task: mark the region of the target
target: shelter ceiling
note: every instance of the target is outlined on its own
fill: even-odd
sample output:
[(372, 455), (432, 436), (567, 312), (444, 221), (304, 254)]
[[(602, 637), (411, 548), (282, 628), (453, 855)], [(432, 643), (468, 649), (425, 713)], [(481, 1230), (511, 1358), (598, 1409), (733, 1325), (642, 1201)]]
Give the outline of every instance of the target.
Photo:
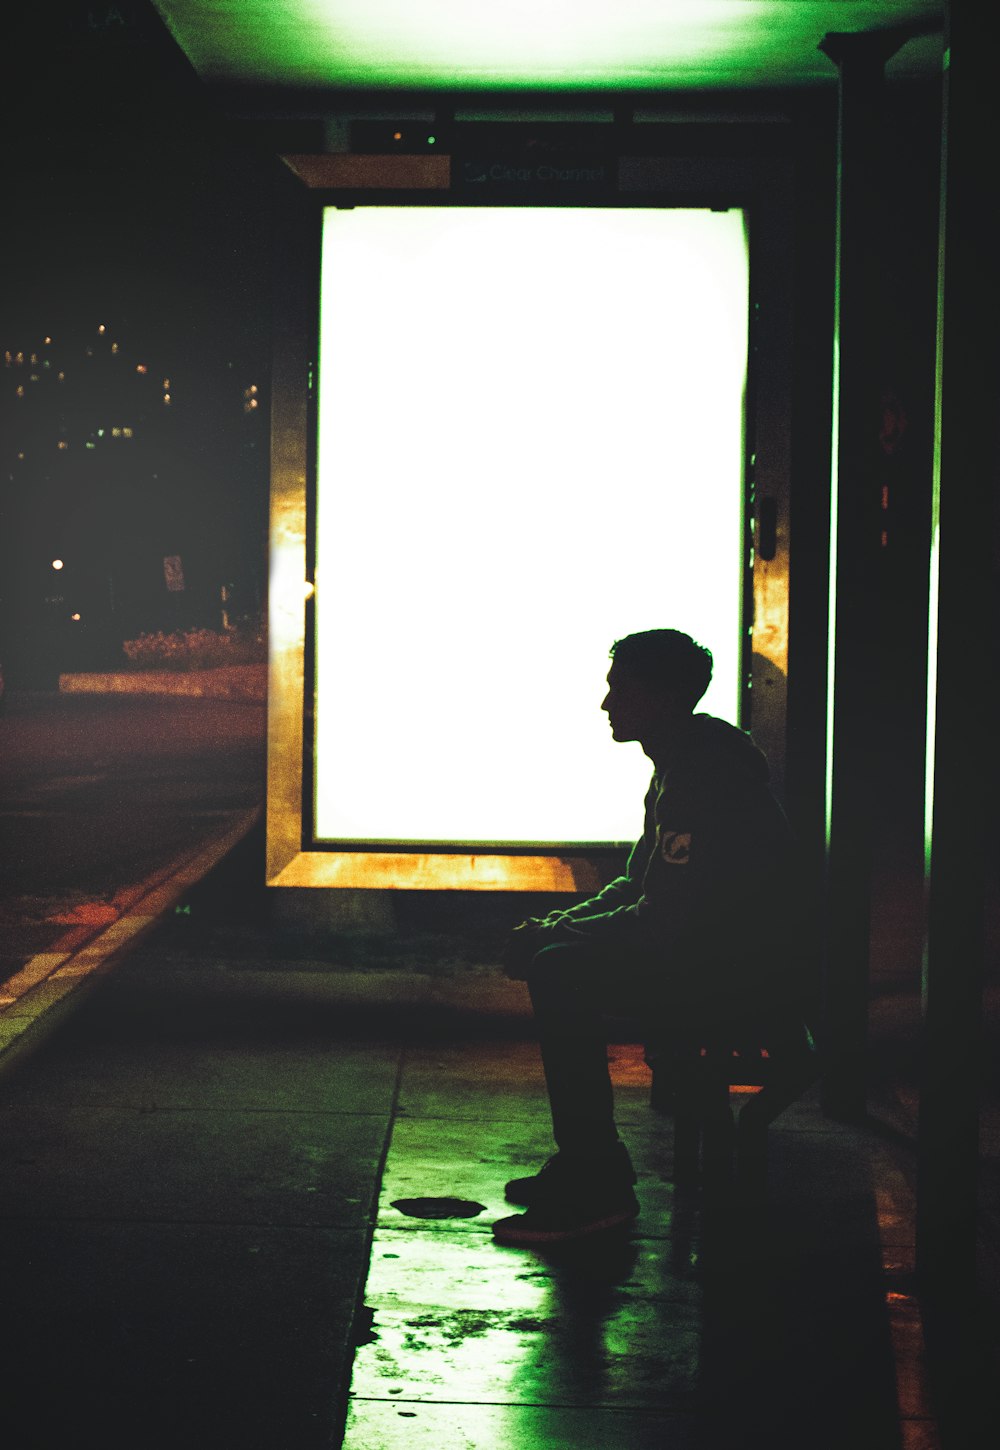
[(622, 93), (641, 97), (649, 93), (825, 87), (835, 84), (835, 68), (817, 46), (826, 34), (901, 30), (908, 38), (889, 64), (897, 76), (932, 75), (941, 63), (942, 0), (154, 0), (155, 8), (200, 79), (212, 90), (287, 97), (346, 92)]

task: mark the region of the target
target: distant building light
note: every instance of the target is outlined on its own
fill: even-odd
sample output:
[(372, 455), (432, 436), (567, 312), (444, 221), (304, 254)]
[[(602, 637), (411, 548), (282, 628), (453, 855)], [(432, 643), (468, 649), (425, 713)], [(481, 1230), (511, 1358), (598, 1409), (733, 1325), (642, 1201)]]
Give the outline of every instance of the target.
[(30, 363), (33, 365), (37, 365), (38, 361), (38, 356), (33, 352), (30, 356)]
[(112, 427), (112, 437), (117, 438), (121, 437), (122, 431), (120, 427)]
[(169, 405), (171, 402), (171, 398), (169, 393), (165, 393), (163, 399), (164, 405)]
[(61, 571), (64, 567), (64, 561), (60, 558), (56, 558), (51, 561), (51, 568), (56, 571)]
[(64, 451), (68, 449), (68, 442), (64, 440), (60, 440), (57, 445), (58, 451)]
[(44, 338), (44, 343), (46, 346), (51, 345), (52, 341), (51, 335)]
[(130, 427), (125, 427), (122, 431), (124, 437), (129, 438), (133, 437), (133, 429)]
[(57, 375), (57, 379), (61, 381), (65, 379), (65, 371), (60, 371)]
[(136, 369), (137, 373), (146, 374), (148, 370), (147, 366), (144, 364), (137, 364)]
[(96, 448), (96, 444), (92, 440), (88, 440), (85, 445), (86, 450), (93, 450)]
[(15, 362), (19, 365), (23, 365), (24, 359), (24, 355), (22, 351), (19, 351), (15, 357)]
[(25, 395), (25, 389), (23, 384), (17, 386), (16, 391), (16, 396), (22, 399)]
[(106, 331), (106, 327), (104, 324), (100, 324), (97, 329), (98, 333), (103, 335)]
[(112, 354), (117, 354), (119, 351), (119, 345), (117, 342), (113, 342), (111, 348)]
[(169, 390), (171, 385), (169, 378), (165, 378), (163, 382), (163, 387), (165, 391)]
[(72, 621), (76, 622), (80, 622), (81, 618), (81, 614), (78, 612), (74, 612), (71, 616)]

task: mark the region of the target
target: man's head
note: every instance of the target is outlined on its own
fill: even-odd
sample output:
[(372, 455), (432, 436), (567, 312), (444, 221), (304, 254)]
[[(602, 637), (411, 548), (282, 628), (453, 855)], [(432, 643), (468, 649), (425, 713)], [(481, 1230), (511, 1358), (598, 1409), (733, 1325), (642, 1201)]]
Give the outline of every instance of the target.
[(645, 745), (656, 743), (692, 713), (711, 681), (713, 664), (711, 652), (680, 631), (669, 629), (656, 629), (633, 634), (616, 641), (611, 650), (612, 663), (608, 676), (608, 691), (601, 707), (608, 713), (614, 739), (618, 741), (636, 740)]

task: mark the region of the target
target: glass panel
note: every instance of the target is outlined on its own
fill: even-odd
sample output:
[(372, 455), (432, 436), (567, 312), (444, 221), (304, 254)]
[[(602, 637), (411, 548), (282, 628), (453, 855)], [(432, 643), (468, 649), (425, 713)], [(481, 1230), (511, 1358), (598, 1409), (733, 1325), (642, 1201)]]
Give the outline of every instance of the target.
[(326, 211), (321, 304), (317, 513), (315, 827), (318, 840), (390, 844), (591, 844), (630, 841), (638, 832), (650, 765), (637, 744), (614, 745), (601, 708), (610, 643), (627, 632), (664, 625), (685, 630), (714, 651), (717, 675), (701, 707), (734, 722), (738, 719), (743, 569), (743, 431), (747, 345), (748, 268), (744, 216), (739, 210), (369, 207)]

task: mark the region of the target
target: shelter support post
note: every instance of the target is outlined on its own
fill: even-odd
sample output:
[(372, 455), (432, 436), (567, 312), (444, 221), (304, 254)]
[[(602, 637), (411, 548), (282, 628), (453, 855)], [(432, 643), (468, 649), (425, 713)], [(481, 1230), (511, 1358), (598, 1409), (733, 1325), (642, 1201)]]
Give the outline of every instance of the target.
[(871, 824), (875, 788), (872, 714), (877, 666), (875, 616), (882, 523), (879, 433), (881, 381), (881, 300), (884, 269), (881, 246), (882, 107), (885, 63), (903, 39), (895, 31), (827, 35), (819, 47), (838, 67), (838, 117), (831, 505), (823, 1019), (821, 1026), (827, 1068), (821, 1093), (825, 1112), (844, 1121), (858, 1120), (866, 1112), (871, 880)]
[(983, 1013), (986, 815), (996, 798), (996, 743), (986, 736), (995, 721), (996, 655), (996, 582), (995, 567), (998, 454), (995, 418), (1000, 385), (996, 335), (998, 321), (997, 194), (983, 146), (995, 131), (995, 78), (990, 47), (984, 47), (977, 9), (969, 4), (951, 5), (946, 28), (938, 295), (937, 418), (930, 590), (926, 830), (927, 931), (922, 984), (922, 1046), (918, 1141), (917, 1268), (924, 1285), (950, 1301), (969, 1301), (976, 1283), (980, 1086), (984, 1065)]

